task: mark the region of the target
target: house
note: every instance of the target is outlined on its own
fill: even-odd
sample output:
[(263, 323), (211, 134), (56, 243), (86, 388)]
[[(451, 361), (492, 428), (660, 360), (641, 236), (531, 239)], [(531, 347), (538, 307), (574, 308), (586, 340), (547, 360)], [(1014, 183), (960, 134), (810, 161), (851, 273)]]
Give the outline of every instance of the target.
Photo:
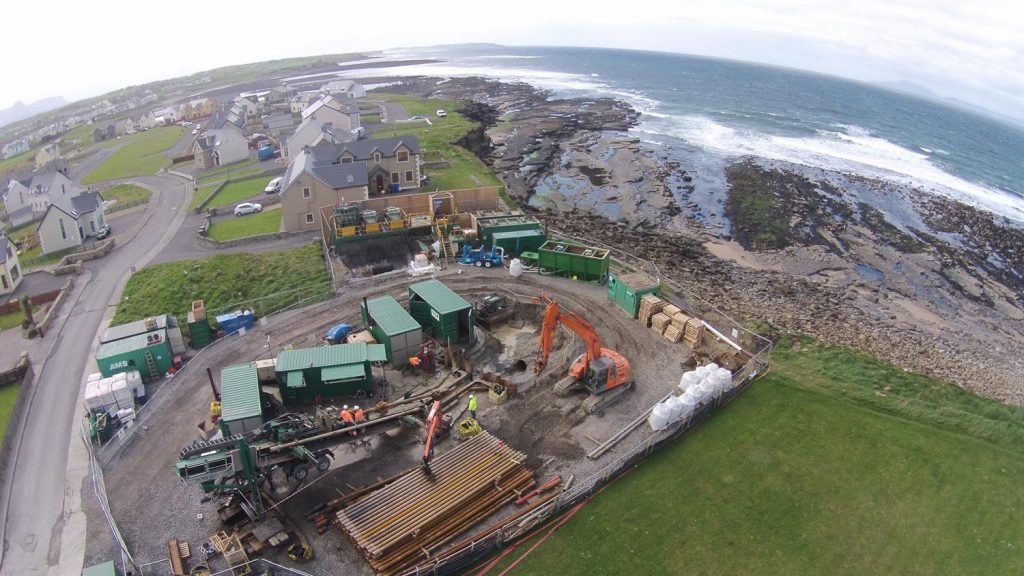
[(339, 98), (348, 99), (362, 98), (366, 96), (366, 89), (361, 85), (349, 80), (335, 80), (324, 85), (319, 89), (323, 94), (332, 95)]
[(50, 142), (38, 150), (35, 156), (35, 166), (37, 170), (60, 157), (60, 150), (58, 142)]
[(36, 230), (38, 234), (43, 254), (50, 254), (82, 245), (87, 237), (94, 236), (106, 224), (102, 198), (97, 192), (84, 192), (76, 196), (53, 198)]
[(317, 91), (304, 91), (298, 93), (290, 99), (290, 111), (294, 114), (300, 114), (312, 103), (319, 99), (322, 95)]
[(320, 207), (346, 203), (368, 199), (367, 174), (366, 164), (362, 162), (342, 164), (319, 160), (312, 149), (303, 149), (293, 160), (285, 174), (281, 194), (282, 227), (284, 231), (314, 230), (320, 228), (317, 216)]
[(4, 159), (7, 159), (22, 153), (28, 151), (29, 147), (27, 141), (23, 139), (17, 139), (3, 146), (2, 151), (2, 155)]
[(93, 137), (95, 142), (100, 142), (116, 138), (116, 127), (114, 121), (105, 121), (100, 123), (97, 123), (93, 130)]
[(171, 124), (179, 122), (183, 117), (182, 111), (181, 107), (167, 107), (153, 112), (157, 124)]
[(14, 292), (21, 283), (22, 278), (17, 251), (13, 243), (6, 236), (5, 232), (0, 232), (0, 294), (6, 295)]
[(185, 106), (185, 119), (190, 120), (194, 120), (200, 118), (205, 118), (213, 115), (217, 107), (216, 101), (211, 98), (193, 99)]
[(61, 172), (53, 171), (35, 173), (29, 178), (21, 181), (14, 179), (10, 181), (4, 195), (4, 203), (9, 218), (13, 226), (18, 227), (42, 217), (55, 198), (69, 198), (84, 192)]
[(229, 123), (222, 128), (208, 130), (194, 141), (192, 150), (195, 156), (196, 166), (203, 170), (209, 169), (216, 166), (227, 165), (248, 159), (249, 155), (248, 141), (236, 127)]
[(344, 164), (363, 161), (367, 165), (370, 194), (380, 194), (418, 188), (420, 184), (420, 149), (418, 139), (414, 136), (400, 136), (383, 139), (358, 140), (333, 144), (322, 143), (311, 149), (325, 162)]
[(132, 117), (136, 130), (142, 131), (150, 129), (155, 126), (155, 117), (152, 111), (138, 113)]
[(240, 96), (235, 98), (234, 104), (244, 111), (246, 116), (256, 116), (259, 112), (259, 105), (256, 96)]
[(208, 123), (208, 128), (215, 129), (222, 129), (226, 127), (237, 129), (239, 133), (243, 133), (247, 123), (247, 114), (242, 106), (235, 104), (222, 106), (217, 109)]
[(331, 123), (336, 129), (353, 130), (361, 127), (358, 106), (354, 102), (342, 100), (330, 95), (325, 95), (306, 108), (302, 113), (303, 121), (311, 117), (325, 123)]
[(115, 121), (115, 134), (118, 136), (134, 134), (137, 130), (134, 122), (130, 117), (126, 117)]
[(267, 101), (272, 105), (281, 104), (287, 102), (298, 93), (294, 87), (283, 85), (272, 88), (265, 96)]
[(287, 132), (291, 132), (295, 126), (294, 117), (290, 114), (279, 114), (267, 118), (264, 123), (267, 131), (273, 136), (277, 137)]
[(331, 123), (321, 122), (312, 116), (302, 121), (293, 134), (287, 139), (285, 151), (289, 159), (295, 158), (302, 149), (308, 146), (313, 147), (323, 141), (331, 143), (347, 142), (356, 139), (356, 135), (352, 131), (335, 129)]

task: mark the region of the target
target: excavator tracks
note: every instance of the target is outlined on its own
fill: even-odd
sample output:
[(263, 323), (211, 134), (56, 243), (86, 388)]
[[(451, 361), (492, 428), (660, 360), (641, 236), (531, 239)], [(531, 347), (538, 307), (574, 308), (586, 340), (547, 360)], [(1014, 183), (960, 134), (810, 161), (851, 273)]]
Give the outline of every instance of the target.
[(591, 394), (588, 397), (582, 404), (582, 408), (586, 414), (596, 414), (601, 415), (606, 407), (612, 404), (627, 392), (633, 388), (633, 380), (622, 385), (599, 395)]
[(572, 376), (564, 377), (556, 383), (553, 389), (556, 395), (562, 397), (566, 396), (573, 391), (581, 388), (582, 386), (580, 382)]

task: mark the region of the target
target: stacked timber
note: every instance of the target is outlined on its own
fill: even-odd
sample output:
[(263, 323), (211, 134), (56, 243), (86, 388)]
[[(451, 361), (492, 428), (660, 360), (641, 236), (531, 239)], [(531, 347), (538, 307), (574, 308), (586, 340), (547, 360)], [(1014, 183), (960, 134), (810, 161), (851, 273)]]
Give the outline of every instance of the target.
[(409, 472), (387, 486), (368, 495), (337, 513), (337, 525), (362, 553), (378, 574), (394, 574), (429, 557), (458, 535), (482, 521), (504, 505), (514, 501), (518, 495), (535, 484), (532, 473), (525, 467), (526, 455), (510, 448), (487, 432), (483, 432), (432, 460), (432, 479), (420, 470)]
[(682, 329), (676, 326), (674, 322), (668, 325), (664, 331), (663, 336), (671, 342), (678, 343), (682, 338), (683, 334)]
[(681, 312), (679, 312), (672, 316), (671, 324), (675, 327), (682, 332), (689, 321), (691, 320), (689, 316)]
[(645, 326), (650, 326), (652, 317), (661, 311), (667, 303), (656, 295), (652, 294), (642, 296), (638, 316), (640, 322)]
[(700, 341), (703, 336), (705, 328), (703, 322), (696, 318), (692, 318), (686, 325), (682, 339), (685, 344), (692, 349), (694, 349), (699, 345)]
[(680, 308), (674, 305), (670, 304), (666, 304), (660, 312), (671, 318), (682, 311)]
[(657, 334), (663, 334), (666, 327), (671, 323), (671, 318), (663, 313), (657, 313), (651, 317), (651, 327)]

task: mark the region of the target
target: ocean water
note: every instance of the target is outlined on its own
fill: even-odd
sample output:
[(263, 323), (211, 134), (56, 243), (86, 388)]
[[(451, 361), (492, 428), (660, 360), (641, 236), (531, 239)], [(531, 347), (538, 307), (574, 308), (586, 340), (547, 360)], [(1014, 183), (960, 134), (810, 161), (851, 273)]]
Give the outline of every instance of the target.
[(475, 76), (526, 82), (551, 91), (555, 97), (608, 96), (626, 100), (643, 114), (634, 133), (647, 143), (663, 148), (697, 170), (697, 193), (725, 185), (721, 171), (733, 158), (748, 155), (911, 184), (1024, 222), (1024, 130), (980, 115), (861, 83), (833, 77), (755, 64), (675, 54), (606, 49), (474, 45), (394, 50), (385, 53), (385, 58), (435, 58), (442, 62), (350, 72), (345, 75), (462, 77)]

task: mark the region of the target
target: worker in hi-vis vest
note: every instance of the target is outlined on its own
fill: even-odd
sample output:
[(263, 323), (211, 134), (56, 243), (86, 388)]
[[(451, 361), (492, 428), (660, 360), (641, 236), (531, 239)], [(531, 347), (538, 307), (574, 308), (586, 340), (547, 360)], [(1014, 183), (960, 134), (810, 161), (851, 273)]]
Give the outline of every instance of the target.
[(469, 400), (468, 409), (470, 413), (470, 417), (476, 420), (477, 418), (477, 406), (478, 406), (476, 397), (472, 394), (469, 394)]

